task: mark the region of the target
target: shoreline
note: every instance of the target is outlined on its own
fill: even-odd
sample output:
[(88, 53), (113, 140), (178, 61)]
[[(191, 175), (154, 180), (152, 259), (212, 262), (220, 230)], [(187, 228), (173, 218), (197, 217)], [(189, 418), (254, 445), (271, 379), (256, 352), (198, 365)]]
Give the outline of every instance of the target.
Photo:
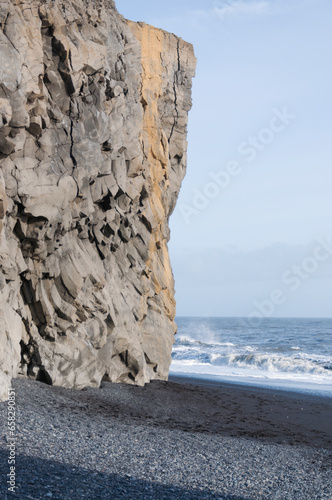
[[(168, 381), (183, 388), (183, 397), (195, 391), (194, 399), (190, 403), (190, 410), (195, 417), (202, 420), (199, 415), (200, 411), (210, 421), (212, 415), (218, 415), (221, 420), (212, 419), (211, 431), (232, 436), (241, 436), (271, 442), (314, 447), (321, 447), (332, 450), (332, 398), (326, 394), (319, 394), (251, 385), (247, 385), (237, 382), (225, 382), (171, 374)], [(199, 410), (194, 412), (195, 407)]]
[(197, 376), (193, 373), (180, 373), (171, 372), (168, 380), (182, 384), (190, 383), (193, 384), (216, 388), (222, 386), (230, 387), (235, 386), (240, 387), (244, 390), (246, 388), (250, 390), (258, 390), (262, 392), (267, 391), (267, 393), (275, 392), (281, 395), (288, 393), (295, 395), (308, 396), (309, 398), (328, 399), (332, 399), (332, 389), (322, 390), (317, 389), (313, 383), (310, 387), (305, 386), (305, 384), (293, 385), (281, 385), (278, 380), (275, 384), (263, 383), (256, 381), (251, 381), (246, 382), (243, 378), (231, 378), (231, 377), (223, 379), (221, 377), (209, 378), (209, 376), (204, 374), (197, 374)]

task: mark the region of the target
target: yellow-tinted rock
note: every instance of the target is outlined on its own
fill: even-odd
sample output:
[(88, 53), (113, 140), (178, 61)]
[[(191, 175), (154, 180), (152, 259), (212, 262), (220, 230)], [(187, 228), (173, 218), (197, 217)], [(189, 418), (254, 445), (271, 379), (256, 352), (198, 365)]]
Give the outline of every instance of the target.
[(168, 252), (168, 220), (174, 208), (186, 167), (186, 141), (188, 112), (191, 106), (191, 81), (197, 64), (191, 45), (171, 34), (144, 24), (126, 21), (116, 12), (113, 0), (103, 0), (101, 7), (91, 0), (69, 0), (63, 10), (63, 1), (11, 0), (8, 4), (8, 14), (0, 32), (0, 154), (1, 171), (0, 188), (0, 309), (0, 379), (3, 383), (2, 399), (11, 377), (19, 373), (53, 384), (78, 388), (88, 385), (98, 386), (104, 376), (114, 382), (127, 382), (141, 385), (153, 379), (167, 379), (175, 330), (174, 282)]

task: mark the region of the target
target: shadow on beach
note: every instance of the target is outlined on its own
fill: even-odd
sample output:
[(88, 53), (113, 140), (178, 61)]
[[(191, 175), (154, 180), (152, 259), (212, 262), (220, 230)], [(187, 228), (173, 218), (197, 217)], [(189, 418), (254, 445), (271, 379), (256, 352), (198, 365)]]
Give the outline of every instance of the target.
[(171, 485), (167, 486), (150, 481), (145, 481), (141, 479), (104, 472), (95, 472), (70, 465), (65, 465), (53, 460), (47, 460), (21, 455), (17, 456), (16, 472), (17, 476), (17, 487), (15, 493), (8, 492), (3, 480), (8, 472), (7, 462), (8, 452), (0, 449), (0, 472), (2, 477), (0, 494), (2, 499), (35, 500), (47, 500), (52, 498), (57, 500), (104, 499), (114, 500), (119, 499), (135, 500), (162, 499), (168, 500), (173, 499), (198, 499), (245, 500), (244, 497), (216, 495), (206, 490), (194, 489), (184, 489)]

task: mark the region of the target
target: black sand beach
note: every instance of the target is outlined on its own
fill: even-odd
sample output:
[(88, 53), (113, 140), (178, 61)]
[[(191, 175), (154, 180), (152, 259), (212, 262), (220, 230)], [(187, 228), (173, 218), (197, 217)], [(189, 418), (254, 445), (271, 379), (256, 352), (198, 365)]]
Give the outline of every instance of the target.
[[(175, 394), (181, 393), (181, 398), (186, 399), (186, 405), (189, 409), (195, 431), (199, 426), (205, 432), (209, 432), (236, 437), (242, 436), (277, 443), (286, 443), (292, 445), (305, 445), (318, 448), (322, 447), (332, 450), (332, 398), (318, 396), (296, 392), (208, 381), (179, 377), (171, 377), (173, 385), (168, 385), (168, 391), (173, 392), (173, 398), (176, 398)], [(191, 426), (188, 418), (187, 425)]]
[[(104, 383), (101, 389), (88, 389), (79, 392), (45, 385), (38, 382), (21, 379), (13, 380), (16, 391), (17, 418), (16, 443), (16, 494), (8, 493), (8, 498), (31, 499), (118, 499), (200, 499), (207, 498), (236, 499), (332, 499), (332, 469), (332, 399), (309, 395), (228, 384), (211, 383), (174, 377), (168, 382), (155, 381), (144, 387)], [(1, 498), (6, 498), (6, 475), (9, 471), (7, 441), (7, 403), (0, 403), (1, 430), (0, 447)]]

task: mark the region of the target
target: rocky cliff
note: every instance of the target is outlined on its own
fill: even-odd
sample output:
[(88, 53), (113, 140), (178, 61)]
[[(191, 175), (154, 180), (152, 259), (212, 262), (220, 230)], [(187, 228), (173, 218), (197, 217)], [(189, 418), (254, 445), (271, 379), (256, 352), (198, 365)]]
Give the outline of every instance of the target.
[(168, 220), (174, 208), (186, 167), (186, 132), (188, 111), (191, 107), (191, 84), (196, 62), (191, 45), (171, 34), (141, 23), (131, 23), (120, 16), (112, 0), (0, 0), (0, 308), (0, 398), (5, 399), (11, 377), (21, 374), (52, 384), (67, 387), (99, 386), (104, 377), (114, 382), (144, 384), (152, 379), (167, 379), (175, 330), (174, 286), (167, 246), (169, 238)]

